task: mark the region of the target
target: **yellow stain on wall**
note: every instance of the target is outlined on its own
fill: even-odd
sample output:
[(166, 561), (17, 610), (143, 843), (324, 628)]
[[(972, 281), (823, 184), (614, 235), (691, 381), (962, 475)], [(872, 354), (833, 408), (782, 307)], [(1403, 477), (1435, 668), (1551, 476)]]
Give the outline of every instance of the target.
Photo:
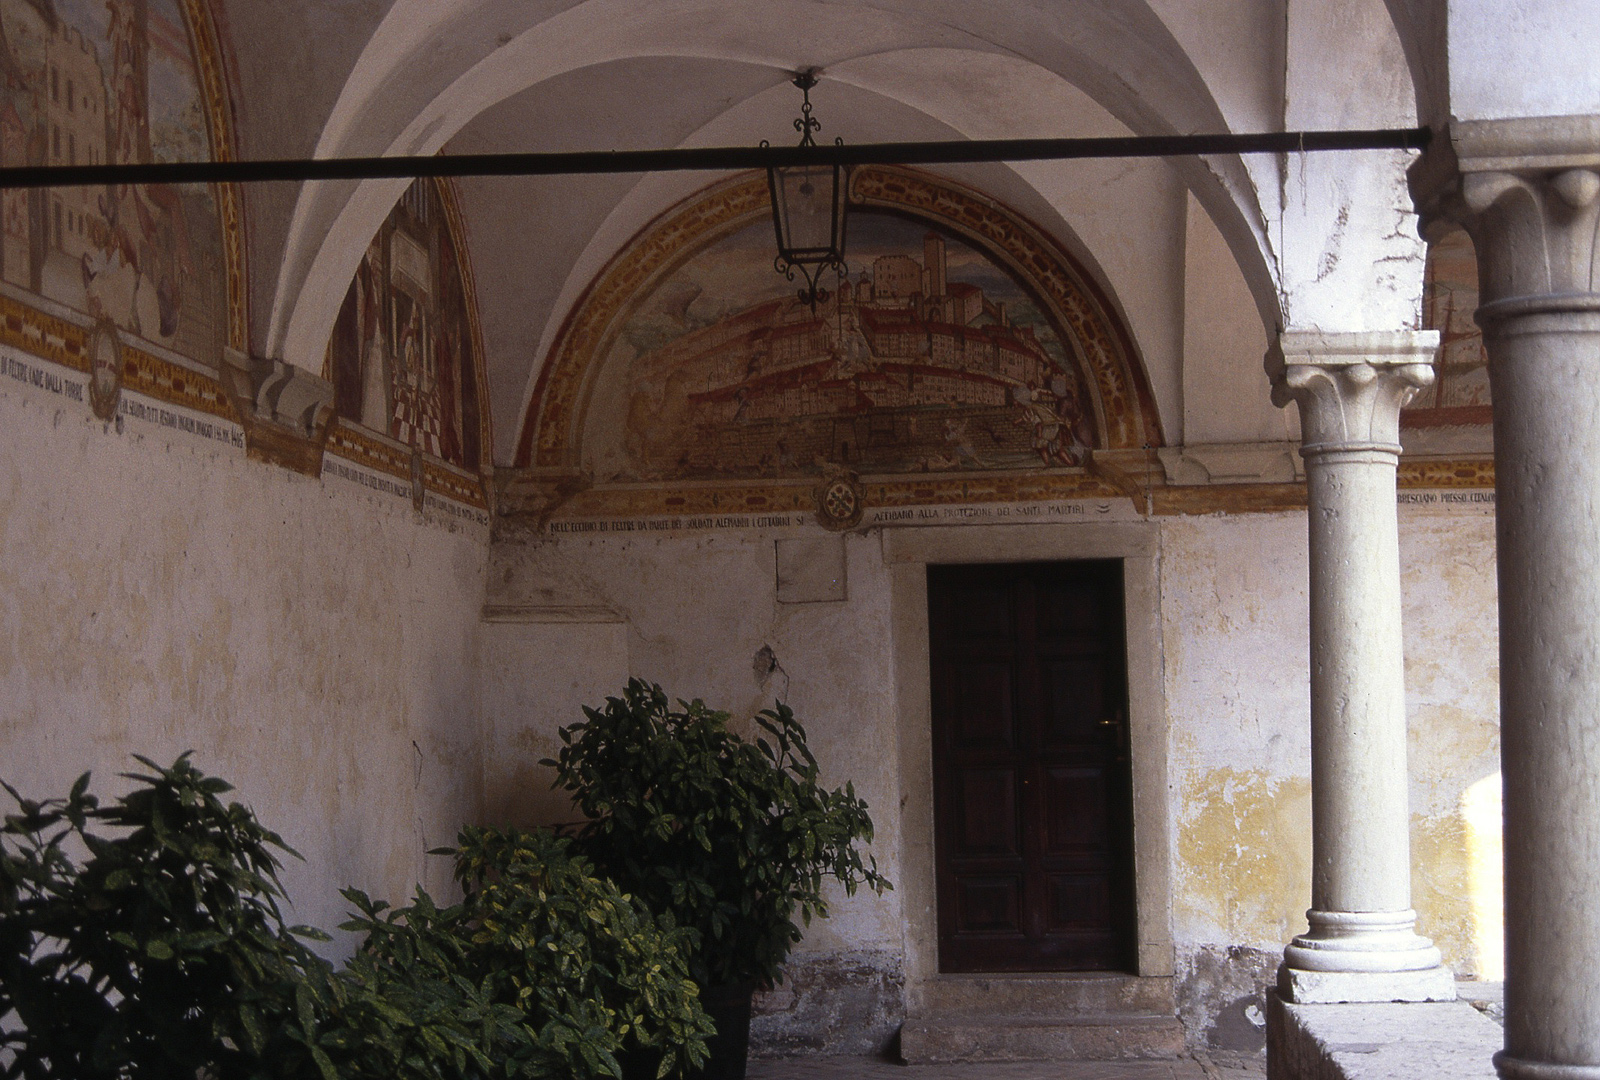
[(1476, 974), (1475, 924), (1469, 887), (1469, 831), (1460, 813), (1413, 814), (1411, 831), (1411, 879), (1412, 905), (1418, 913), (1418, 932), (1430, 938), (1440, 950), (1445, 963), (1459, 975)]
[(1311, 856), (1310, 783), (1307, 777), (1272, 777), (1264, 770), (1242, 770), (1224, 767), (1190, 774), (1183, 781), (1174, 909), (1176, 920), (1195, 940), (1216, 940), (1248, 944), (1284, 942), (1305, 928), (1304, 913), (1310, 902)]
[(1478, 978), (1490, 981), (1504, 980), (1502, 807), (1501, 798), (1501, 775), (1497, 770), (1470, 785), (1461, 797), (1461, 817), (1465, 826), (1474, 967)]

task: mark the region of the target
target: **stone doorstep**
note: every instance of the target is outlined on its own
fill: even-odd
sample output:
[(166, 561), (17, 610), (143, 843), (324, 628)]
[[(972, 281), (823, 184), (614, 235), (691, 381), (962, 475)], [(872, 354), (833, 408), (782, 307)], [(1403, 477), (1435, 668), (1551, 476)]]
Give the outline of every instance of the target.
[(1071, 974), (1052, 975), (1004, 974), (940, 975), (908, 989), (908, 1012), (915, 1017), (959, 1017), (980, 1018), (988, 1016), (1047, 1017), (1118, 1014), (1173, 1016), (1176, 1012), (1172, 977), (1143, 977), (1112, 973)]
[(1174, 1017), (1157, 1015), (1139, 1016), (1123, 1014), (1058, 1018), (992, 1016), (985, 1018), (947, 1019), (936, 1020), (908, 1018), (901, 1029), (901, 1057), (910, 1065), (964, 1062), (1174, 1060), (1184, 1052), (1182, 1024)]
[(1502, 1046), (1503, 1030), (1465, 1001), (1442, 1003), (1379, 1003), (1304, 1005), (1288, 1004), (1274, 991), (1268, 993), (1268, 1079), (1275, 1080), (1493, 1080), (1498, 1076), (1491, 1058)]
[(940, 975), (913, 990), (910, 1013), (901, 1030), (901, 1057), (910, 1064), (987, 1061), (1081, 1060), (1086, 1061), (1171, 1060), (1184, 1051), (1183, 1029), (1175, 1014), (1172, 979), (1096, 973), (1081, 975)]

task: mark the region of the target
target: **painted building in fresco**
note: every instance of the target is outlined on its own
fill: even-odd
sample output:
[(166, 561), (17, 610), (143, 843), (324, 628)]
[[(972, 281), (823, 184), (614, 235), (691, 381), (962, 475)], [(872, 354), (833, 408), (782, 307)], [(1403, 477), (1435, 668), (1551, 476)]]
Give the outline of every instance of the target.
[[(796, 300), (784, 279), (753, 264), (767, 230), (759, 223), (695, 256), (656, 290), (623, 331), (626, 340), (656, 344), (631, 360), (632, 414), (629, 473), (637, 477), (800, 476), (839, 466), (872, 473), (1081, 466), (1095, 437), (1076, 360), (1036, 303), (993, 260), (960, 241), (898, 217), (860, 212), (852, 220), (852, 269), (814, 310)], [(666, 415), (682, 425), (647, 421)]]
[[(0, 159), (6, 165), (63, 165), (191, 160), (212, 157), (212, 140), (185, 16), (173, 0), (9, 0), (0, 6)], [(23, 292), (35, 294), (208, 365), (216, 365), (227, 334), (227, 273), (215, 195), (205, 187), (138, 185), (5, 192), (0, 198), (0, 279)]]
[(336, 415), (475, 473), (483, 463), (484, 448), (478, 352), (470, 309), (471, 299), (446, 204), (446, 189), (430, 180), (412, 184), (369, 246), (344, 301), (328, 349)]

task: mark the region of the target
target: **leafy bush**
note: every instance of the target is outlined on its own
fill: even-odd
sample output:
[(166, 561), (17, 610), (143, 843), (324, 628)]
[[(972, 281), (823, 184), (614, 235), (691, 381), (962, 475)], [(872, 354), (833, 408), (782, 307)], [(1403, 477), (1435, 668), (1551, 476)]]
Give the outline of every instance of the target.
[[(544, 832), (467, 828), (455, 849), (456, 873), (466, 895), (461, 904), (440, 910), (421, 889), (413, 906), (395, 912), (352, 889), (344, 892), (361, 914), (342, 928), (367, 934), (341, 981), (362, 991), (351, 995), (332, 1049), (361, 1056), (363, 1077), (469, 1076), (474, 1068), (487, 1077), (571, 1077), (620, 1076), (617, 1055), (625, 1048), (650, 1048), (663, 1076), (703, 1061), (710, 1027), (683, 958), (684, 933), (665, 925), (568, 851), (568, 841)], [(417, 1017), (470, 1018), (472, 1023), (429, 1027)], [(426, 1071), (445, 1049), (455, 1072)]]
[[(33, 803), (5, 785), (19, 806), (0, 830), (0, 1077), (193, 1077), (202, 1069), (220, 1078), (255, 1076), (274, 1054), (293, 1061), (296, 996), (307, 965), (320, 964), (294, 935), (321, 936), (282, 923), (274, 850), (290, 850), (243, 807), (219, 800), (230, 786), (195, 769), (184, 754), (168, 770), (139, 758), (155, 775), (129, 774), (140, 786), (106, 808), (88, 793), (88, 773), (79, 778), (65, 799)], [(115, 836), (93, 831), (92, 826), (120, 830)]]
[(709, 1026), (679, 947), (683, 934), (653, 917), (549, 834), (467, 829), (455, 854), (464, 902), (442, 909), (420, 888), (413, 905), (395, 911), (355, 890), (345, 891), (358, 913), (345, 927), (366, 934), (350, 964), (337, 972), (301, 942), (326, 935), (282, 923), (275, 851), (292, 852), (241, 805), (221, 803), (228, 784), (198, 772), (183, 755), (169, 770), (139, 758), (155, 775), (130, 775), (136, 790), (102, 808), (81, 776), (66, 799), (32, 803), (6, 787), (20, 807), (0, 830), (0, 1078), (212, 1077), (222, 1080), (288, 1077), (404, 1080), (618, 1075), (616, 1055), (623, 1046), (652, 1048), (667, 1071), (703, 1060)]
[(695, 934), (690, 969), (703, 988), (756, 981), (770, 985), (781, 978), (781, 964), (801, 934), (795, 914), (805, 923), (829, 911), (821, 886), (826, 875), (838, 879), (850, 894), (862, 882), (880, 892), (891, 885), (854, 845), (872, 839), (872, 819), (851, 785), (830, 791), (818, 784), (818, 764), (807, 746), (804, 729), (785, 704), (755, 717), (766, 735), (752, 744), (727, 729), (729, 714), (711, 710), (697, 699), (671, 710), (661, 687), (634, 680), (601, 710), (585, 708), (586, 721), (560, 730), (563, 745), (558, 759), (542, 762), (557, 768), (556, 786), (571, 791), (586, 820), (576, 840), (606, 876)]

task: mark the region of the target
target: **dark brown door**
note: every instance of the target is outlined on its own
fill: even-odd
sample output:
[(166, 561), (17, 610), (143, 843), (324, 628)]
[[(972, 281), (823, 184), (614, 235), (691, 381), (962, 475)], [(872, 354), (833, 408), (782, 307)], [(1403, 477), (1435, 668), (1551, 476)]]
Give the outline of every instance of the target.
[(929, 567), (929, 588), (940, 971), (1132, 970), (1134, 945), (1130, 772), (1127, 749), (1125, 647), (1120, 561)]

